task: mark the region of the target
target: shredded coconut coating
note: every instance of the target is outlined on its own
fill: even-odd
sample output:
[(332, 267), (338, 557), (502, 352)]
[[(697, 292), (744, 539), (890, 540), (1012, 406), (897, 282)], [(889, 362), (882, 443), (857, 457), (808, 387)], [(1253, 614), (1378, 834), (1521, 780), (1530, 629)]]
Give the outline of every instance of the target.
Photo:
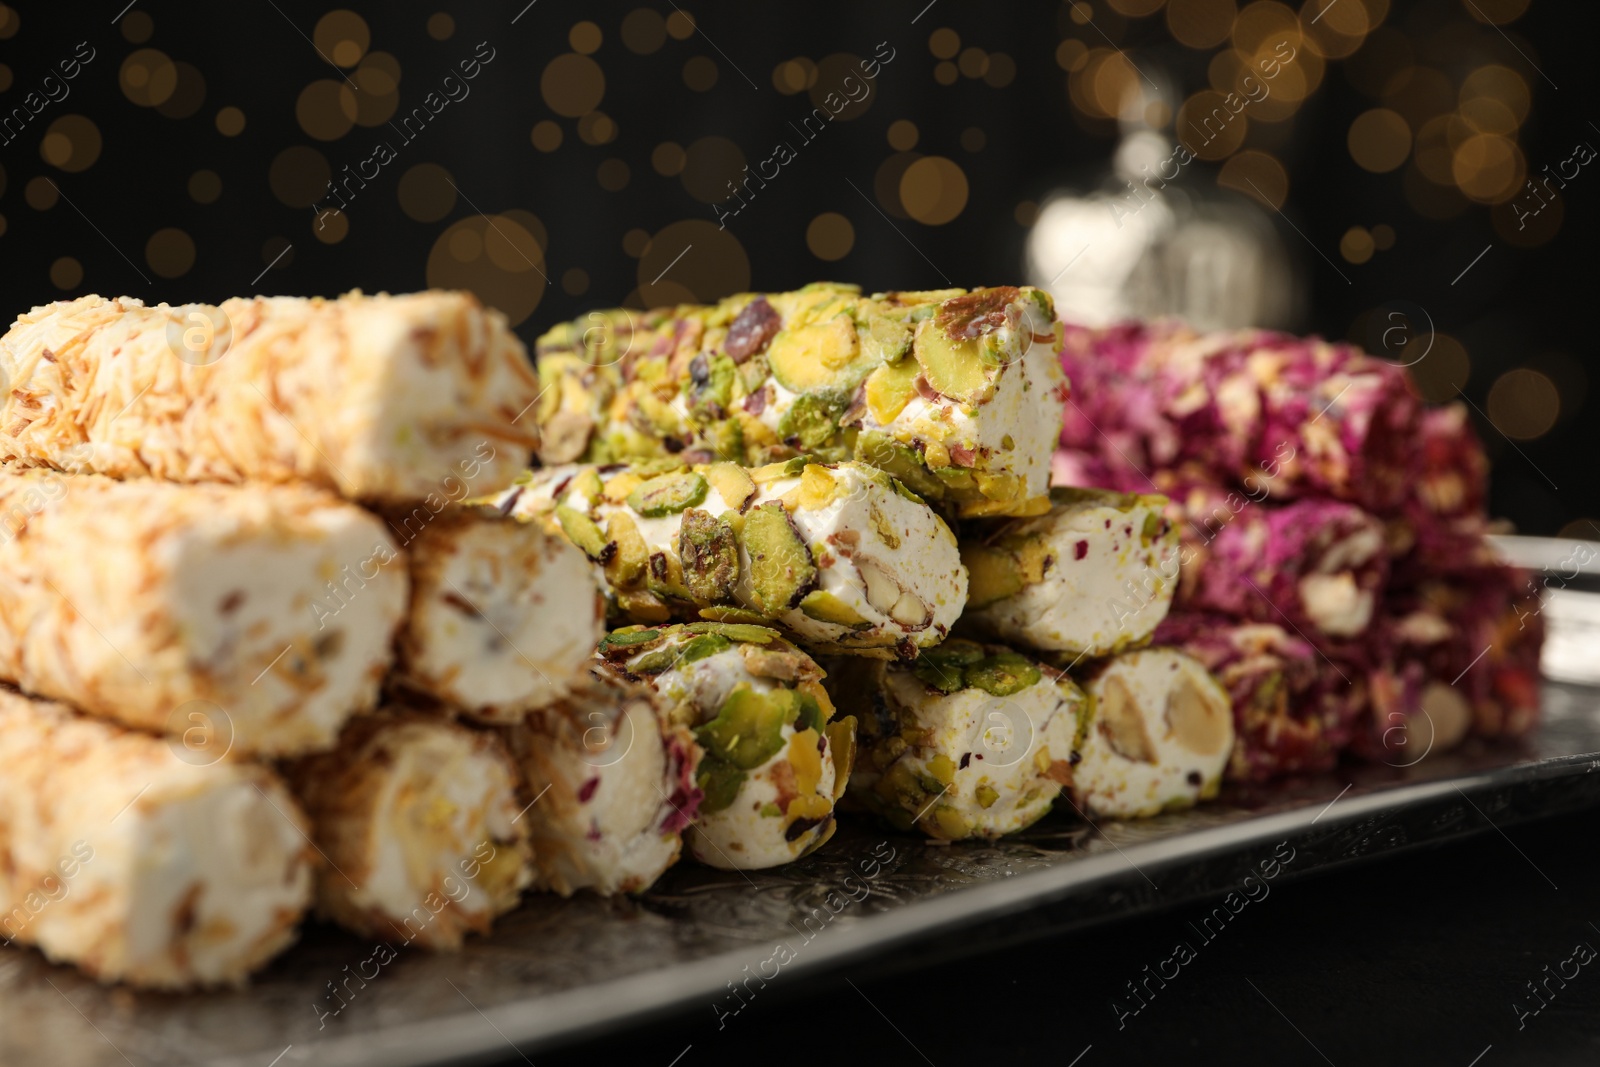
[(595, 645), (605, 633), (605, 602), (588, 559), (559, 535), (484, 508), (443, 515), (429, 523), (408, 543), (412, 580), (411, 610), (400, 638), (400, 682), (486, 723), (520, 722), (527, 712), (561, 700), (586, 681)]
[(291, 784), (313, 822), (315, 843), (329, 862), (317, 873), (316, 912), (360, 935), (381, 938), (390, 943), (439, 950), (457, 950), (468, 932), (488, 933), (495, 918), (514, 908), (529, 879), (526, 825), (518, 825), (517, 769), (494, 734), (413, 712), (386, 710), (350, 723), (335, 750), (298, 761), (288, 770)]
[(162, 989), (238, 984), (291, 943), (311, 897), (315, 853), (308, 842), (306, 820), (279, 778), (267, 768), (230, 758), (205, 766), (181, 758), (173, 743), (79, 715), (66, 707), (0, 687), (0, 907), (0, 939), (36, 945), (50, 960), (73, 964), (99, 980)]
[(198, 740), (202, 729), (214, 756), (229, 748), (267, 755), (298, 754), (330, 746), (350, 714), (372, 706), (391, 659), (391, 639), (405, 612), (408, 579), (397, 549), (378, 519), (323, 491), (297, 486), (176, 485), (152, 481), (120, 482), (98, 475), (0, 471), (0, 679), (123, 724)]
[(486, 484), (503, 485), (523, 466), (538, 441), (534, 418), (518, 419), (538, 395), (537, 380), (524, 348), (497, 312), (484, 309), (471, 294), (435, 291), (395, 296), (354, 291), (338, 299), (275, 297), (235, 298), (217, 306), (146, 307), (138, 299), (89, 296), (35, 308), (18, 319), (0, 342), (0, 376), (11, 388), (0, 402), (0, 462), (185, 482), (308, 482), (360, 500), (395, 502), (424, 499), (473, 464), (486, 465)]

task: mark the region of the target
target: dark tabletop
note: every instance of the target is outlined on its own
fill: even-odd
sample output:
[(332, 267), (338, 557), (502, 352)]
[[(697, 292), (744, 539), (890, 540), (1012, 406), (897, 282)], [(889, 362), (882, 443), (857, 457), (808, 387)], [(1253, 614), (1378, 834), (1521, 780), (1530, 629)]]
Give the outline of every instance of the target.
[[(1168, 1062), (1293, 1065), (1440, 1064), (1456, 1067), (1600, 1063), (1600, 956), (1600, 862), (1593, 845), (1600, 809), (1590, 809), (1333, 871), (1278, 879), (1222, 922), (1205, 925), (1220, 897), (1068, 932), (1071, 903), (949, 936), (944, 943), (886, 956), (873, 965), (811, 976), (780, 976), (722, 1019), (711, 1003), (580, 1043), (508, 1058), (504, 1064), (564, 1065), (622, 1063), (659, 1067), (708, 1067), (719, 1064), (936, 1064), (1031, 1062), (1067, 1067)], [(1145, 1002), (1142, 1009), (1126, 988), (1132, 981)]]

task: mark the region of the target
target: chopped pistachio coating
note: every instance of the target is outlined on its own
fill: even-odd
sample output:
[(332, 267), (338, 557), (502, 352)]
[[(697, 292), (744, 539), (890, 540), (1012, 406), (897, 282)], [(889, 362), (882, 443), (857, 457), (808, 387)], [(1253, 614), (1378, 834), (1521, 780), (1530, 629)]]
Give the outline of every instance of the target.
[(964, 515), (1031, 514), (1040, 509), (1068, 386), (1059, 364), (1061, 336), (1049, 294), (1029, 286), (862, 295), (856, 286), (820, 282), (789, 293), (737, 294), (711, 306), (688, 305), (645, 312), (601, 311), (553, 329), (537, 343), (540, 370), (547, 387), (537, 407), (544, 463), (633, 461), (680, 454), (692, 460), (724, 459), (755, 466), (807, 453), (830, 461), (857, 459), (898, 475), (930, 500), (952, 504)]
[(1073, 782), (1073, 755), (1088, 701), (1075, 683), (1061, 672), (1041, 668), (1012, 649), (955, 639), (923, 653), (915, 665), (869, 662), (843, 672), (829, 683), (843, 708), (858, 713), (860, 752), (849, 785), (850, 796), (901, 830), (918, 829), (936, 839), (994, 838), (1026, 828), (1048, 812), (1062, 789)]
[[(503, 510), (565, 534), (600, 567), (618, 618), (643, 623), (662, 623), (674, 618), (777, 624), (813, 651), (909, 658), (944, 639), (966, 603), (966, 575), (953, 534), (940, 516), (892, 478), (870, 465), (849, 461), (826, 465), (799, 458), (747, 471), (722, 462), (690, 468), (669, 459), (628, 466), (567, 465), (531, 472), (495, 501)], [(693, 486), (693, 505), (659, 514), (653, 485)]]
[(603, 641), (599, 655), (619, 675), (648, 680), (667, 701), (676, 720), (691, 727), (701, 752), (695, 784), (703, 794), (688, 840), (692, 854), (703, 863), (723, 869), (759, 869), (792, 861), (824, 844), (834, 833), (833, 807), (848, 780), (854, 755), (854, 718), (834, 719), (835, 709), (822, 683), (823, 672), (816, 662), (770, 628), (743, 624), (696, 623), (620, 630)]
[(1177, 529), (1163, 514), (1168, 499), (1157, 495), (1135, 495), (1096, 489), (1053, 488), (1048, 513), (1034, 517), (972, 523), (964, 527), (961, 552), (969, 573), (969, 604), (964, 620), (980, 631), (1031, 648), (1074, 655), (1105, 656), (1143, 645), (1167, 613), (1178, 585), (1180, 543)]
[(1122, 653), (1080, 672), (1079, 680), (1090, 699), (1089, 725), (1081, 745), (1071, 790), (1078, 806), (1105, 817), (1128, 818), (1152, 816), (1166, 810), (1181, 810), (1216, 795), (1235, 740), (1231, 697), (1197, 659), (1171, 649), (1153, 648)]

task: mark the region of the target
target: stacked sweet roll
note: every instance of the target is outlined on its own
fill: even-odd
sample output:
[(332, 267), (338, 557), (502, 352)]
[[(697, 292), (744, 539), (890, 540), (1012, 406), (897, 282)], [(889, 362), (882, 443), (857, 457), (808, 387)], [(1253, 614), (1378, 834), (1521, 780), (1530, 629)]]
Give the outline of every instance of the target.
[(1184, 558), (1175, 609), (1155, 635), (1204, 661), (1233, 696), (1238, 736), (1229, 775), (1253, 781), (1330, 767), (1344, 750), (1402, 767), (1472, 736), (1512, 740), (1533, 728), (1539, 709), (1538, 661), (1542, 635), (1534, 576), (1500, 562), (1485, 539), (1487, 461), (1464, 406), (1422, 407), (1404, 369), (1346, 345), (1256, 330), (1201, 334), (1173, 321), (1095, 329), (1067, 326), (1062, 361), (1079, 392), (1069, 403), (1055, 465), (1057, 476), (1170, 496), (1169, 516), (1181, 531)]
[(498, 734), (461, 723), (466, 716), (518, 727), (583, 692), (603, 610), (585, 558), (560, 539), (501, 515), (458, 505), (471, 491), (506, 484), (525, 466), (537, 438), (532, 419), (518, 421), (538, 394), (535, 372), (502, 318), (466, 294), (348, 295), (335, 301), (266, 298), (178, 308), (90, 297), (34, 309), (0, 339), (0, 539), (0, 933), (105, 980), (169, 989), (239, 982), (291, 942), (308, 908), (365, 935), (447, 948), (512, 906), (531, 877), (522, 767)]

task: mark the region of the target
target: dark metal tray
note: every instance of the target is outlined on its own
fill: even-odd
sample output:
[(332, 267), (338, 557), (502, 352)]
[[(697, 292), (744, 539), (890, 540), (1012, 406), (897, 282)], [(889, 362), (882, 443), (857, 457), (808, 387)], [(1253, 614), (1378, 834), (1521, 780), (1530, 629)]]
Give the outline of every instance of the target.
[(1430, 756), (1414, 767), (1354, 766), (1334, 774), (1232, 792), (1200, 809), (1140, 822), (1088, 825), (1055, 813), (1026, 833), (992, 845), (935, 845), (853, 820), (820, 854), (774, 872), (718, 872), (681, 862), (648, 895), (630, 900), (534, 898), (455, 957), (404, 951), (381, 968), (372, 962), (374, 946), (319, 924), (246, 990), (191, 996), (148, 994), (100, 986), (25, 949), (0, 950), (0, 1063), (82, 1065), (222, 1063), (274, 1067), (296, 1064), (429, 1064), (530, 1053), (544, 1043), (676, 1005), (699, 1002), (709, 1012), (733, 1011), (740, 990), (880, 952), (888, 946), (930, 941), (966, 925), (982, 938), (1004, 937), (1023, 912), (1046, 905), (1056, 925), (1084, 923), (1246, 885), (1242, 879), (1306, 871), (1600, 802), (1600, 701), (1600, 690), (1551, 683), (1546, 686), (1546, 723), (1522, 750), (1476, 747)]

